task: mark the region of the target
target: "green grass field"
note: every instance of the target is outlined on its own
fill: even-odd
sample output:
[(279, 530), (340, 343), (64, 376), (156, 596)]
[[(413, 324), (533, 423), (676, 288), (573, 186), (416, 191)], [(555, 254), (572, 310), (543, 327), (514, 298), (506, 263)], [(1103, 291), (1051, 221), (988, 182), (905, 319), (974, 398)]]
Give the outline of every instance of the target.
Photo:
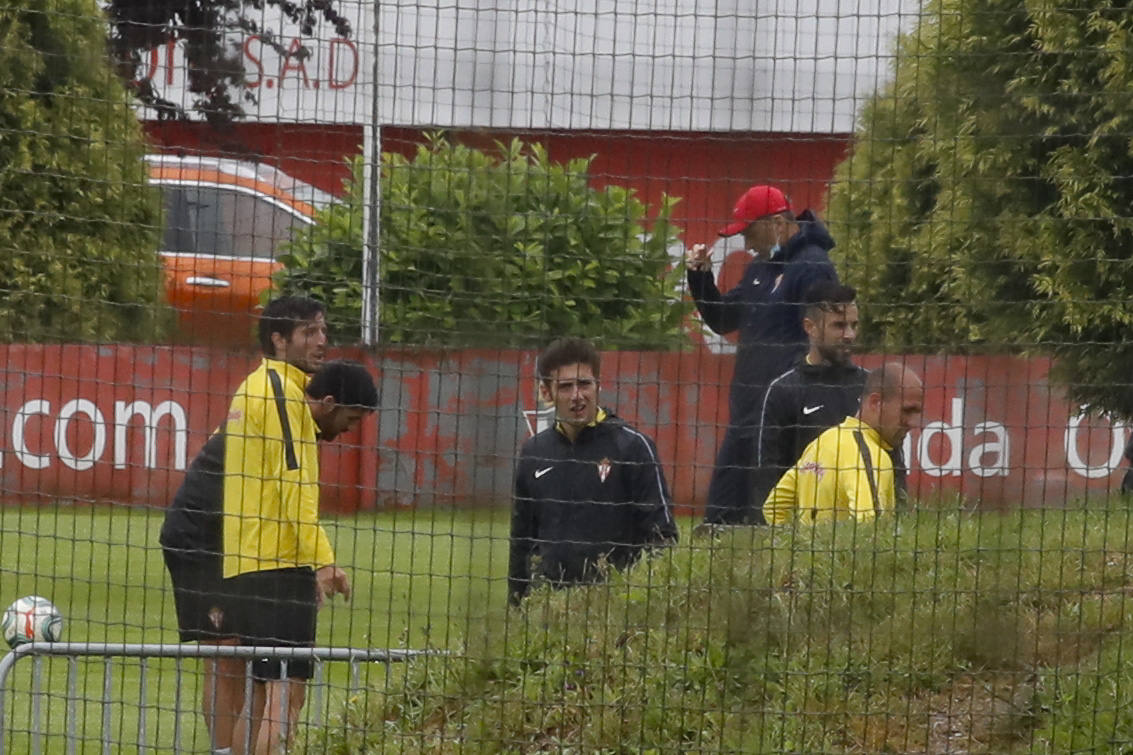
[[(327, 521), (340, 558), (354, 576), (355, 600), (326, 609), (320, 619), (320, 645), (429, 648), (453, 650), (451, 657), (360, 669), (357, 687), (346, 664), (329, 664), (306, 709), (309, 725), (300, 732), (302, 753), (568, 751), (856, 752), (1123, 752), (1133, 747), (1133, 669), (1127, 661), (1133, 634), (1133, 511), (1117, 498), (1105, 507), (978, 514), (923, 509), (870, 524), (791, 529), (733, 528), (697, 538), (683, 520), (681, 543), (596, 587), (534, 592), (517, 612), (504, 610), (508, 511), (400, 511)], [(65, 614), (67, 640), (175, 642), (172, 602), (156, 539), (161, 513), (128, 508), (43, 507), (0, 509), (0, 603), (34, 592), (51, 598)], [(196, 662), (167, 660), (112, 662), (108, 695), (102, 659), (79, 662), (74, 705), (67, 707), (67, 661), (44, 661), (37, 719), (30, 661), (23, 661), (11, 680), (4, 722), (9, 752), (99, 752), (104, 731), (112, 751), (207, 752), (206, 734), (198, 719)]]
[[(319, 645), (360, 647), (449, 647), (468, 624), (504, 604), (508, 517), (506, 509), (466, 511), (438, 510), (397, 511), (325, 520), (339, 561), (350, 572), (355, 596), (348, 605), (339, 598), (320, 614)], [(65, 641), (177, 643), (176, 622), (168, 579), (157, 542), (162, 512), (128, 507), (42, 506), (0, 508), (0, 609), (22, 595), (37, 594), (50, 598), (65, 616)], [(112, 751), (138, 749), (140, 725), (145, 727), (144, 743), (166, 752), (173, 750), (175, 726), (180, 726), (178, 740), (187, 752), (207, 752), (207, 735), (196, 714), (199, 682), (196, 661), (183, 661), (180, 675), (174, 660), (149, 660), (145, 674), (146, 715), (143, 722), (139, 700), (143, 678), (138, 660), (111, 662), (113, 692), (109, 714)], [(67, 663), (64, 659), (43, 659), (39, 726), (33, 726), (32, 660), (22, 660), (9, 680), (5, 724), (9, 752), (65, 752), (64, 736), (72, 724), (79, 737), (77, 751), (98, 751), (103, 719), (104, 662), (100, 659), (80, 661), (73, 720), (66, 721)], [(306, 714), (311, 717), (334, 715), (349, 692), (351, 674), (346, 664), (328, 664), (319, 711), (314, 693)], [(380, 666), (361, 669), (360, 682), (386, 671)], [(35, 729), (49, 735), (39, 740), (28, 734)]]

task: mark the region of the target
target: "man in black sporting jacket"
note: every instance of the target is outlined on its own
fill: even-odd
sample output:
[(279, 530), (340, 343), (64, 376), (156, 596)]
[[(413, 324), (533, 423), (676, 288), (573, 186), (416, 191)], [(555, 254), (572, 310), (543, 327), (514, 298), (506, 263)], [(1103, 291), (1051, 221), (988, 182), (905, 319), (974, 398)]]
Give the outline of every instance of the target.
[(653, 441), (599, 404), (600, 357), (592, 344), (582, 338), (564, 338), (551, 343), (537, 361), (541, 397), (555, 406), (555, 425), (525, 442), (516, 469), (510, 543), (508, 591), (510, 603), (518, 604), (538, 576), (557, 586), (596, 582), (603, 578), (603, 564), (620, 569), (634, 562), (644, 548), (677, 540), (678, 535), (669, 494)]
[(761, 403), (760, 428), (755, 450), (754, 486), (750, 499), (753, 505), (744, 512), (743, 521), (764, 525), (762, 503), (786, 470), (794, 465), (808, 445), (826, 429), (857, 413), (867, 371), (852, 362), (852, 349), (858, 335), (859, 319), (855, 289), (830, 281), (823, 281), (813, 285), (805, 292), (803, 325), (808, 337), (809, 350), (796, 365), (772, 380)]

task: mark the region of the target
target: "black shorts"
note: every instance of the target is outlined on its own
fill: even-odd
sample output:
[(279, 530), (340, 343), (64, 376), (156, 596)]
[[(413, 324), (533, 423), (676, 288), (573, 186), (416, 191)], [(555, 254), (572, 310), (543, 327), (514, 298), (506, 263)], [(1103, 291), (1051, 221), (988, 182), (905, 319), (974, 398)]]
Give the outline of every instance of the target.
[[(310, 647), (314, 645), (316, 625), (316, 577), (313, 568), (302, 567), (250, 572), (225, 580), (237, 598), (234, 626), (242, 645), (296, 647)], [(260, 657), (252, 661), (252, 677), (259, 680), (275, 680), (284, 678), (282, 659)], [(313, 663), (305, 659), (286, 659), (287, 678), (308, 679), (312, 676)]]
[(171, 578), (180, 637), (182, 642), (204, 641), (211, 642), (235, 637), (232, 612), (233, 598), (230, 587), (222, 577), (222, 561), (219, 555), (163, 549), (164, 560)]

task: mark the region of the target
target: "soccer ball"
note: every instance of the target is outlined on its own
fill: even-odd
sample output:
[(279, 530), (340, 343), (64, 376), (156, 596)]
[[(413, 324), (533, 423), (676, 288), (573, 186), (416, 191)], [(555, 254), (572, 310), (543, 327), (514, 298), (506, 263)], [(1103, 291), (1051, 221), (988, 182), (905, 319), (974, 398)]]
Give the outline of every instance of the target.
[(63, 627), (63, 617), (57, 608), (47, 599), (39, 596), (28, 596), (16, 600), (6, 609), (0, 622), (4, 638), (11, 648), (29, 642), (55, 642), (61, 639)]

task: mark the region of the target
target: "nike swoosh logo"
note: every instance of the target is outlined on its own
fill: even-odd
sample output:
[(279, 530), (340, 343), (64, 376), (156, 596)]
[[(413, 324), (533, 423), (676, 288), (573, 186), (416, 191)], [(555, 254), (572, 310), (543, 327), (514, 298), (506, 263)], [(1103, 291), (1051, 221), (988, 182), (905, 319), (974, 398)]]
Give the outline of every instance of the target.
[(804, 415), (809, 415), (821, 409), (825, 405), (817, 405), (812, 407), (803, 407), (802, 411)]
[(554, 466), (542, 469), (534, 471), (534, 477), (537, 479), (541, 477), (552, 470)]

